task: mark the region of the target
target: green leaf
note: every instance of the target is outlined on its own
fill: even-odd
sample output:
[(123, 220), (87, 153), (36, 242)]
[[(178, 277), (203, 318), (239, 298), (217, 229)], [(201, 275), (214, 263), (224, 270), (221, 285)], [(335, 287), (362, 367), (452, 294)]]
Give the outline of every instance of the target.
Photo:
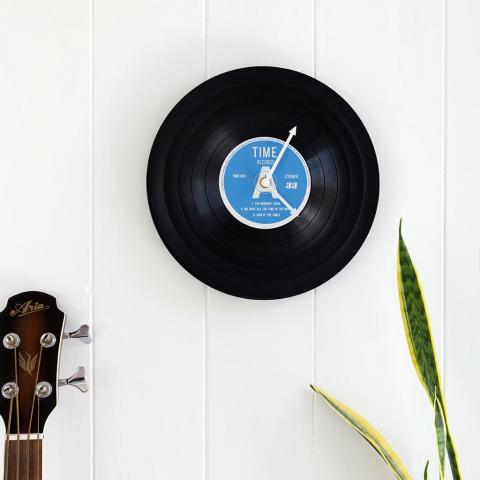
[(368, 421), (344, 404), (330, 395), (311, 384), (311, 387), (319, 396), (325, 400), (328, 405), (348, 423), (374, 448), (384, 461), (390, 468), (395, 476), (399, 480), (412, 480), (411, 476), (399, 457), (387, 441)]
[(447, 435), (446, 446), (452, 473), (454, 480), (462, 480), (458, 461), (458, 457), (448, 423), (446, 408), (443, 396), (440, 376), (429, 318), (421, 286), (418, 275), (402, 236), (400, 221), (397, 263), (397, 279), (399, 299), (406, 337), (412, 361), (420, 381), (424, 387), (433, 406), (435, 407), (436, 398), (438, 395), (438, 403), (443, 413)]
[(461, 480), (462, 476), (460, 470), (458, 459), (458, 455), (455, 444), (452, 437), (446, 416), (445, 406), (442, 403), (446, 423), (447, 435), (447, 442), (446, 446), (449, 459), (450, 467), (454, 480)]
[(443, 480), (445, 475), (445, 464), (446, 442), (446, 425), (444, 416), (443, 409), (437, 397), (435, 397), (434, 407), (435, 413), (435, 426), (437, 442), (437, 448), (439, 463), (440, 480)]
[(402, 236), (400, 223), (397, 265), (397, 280), (401, 311), (408, 345), (411, 357), (419, 379), (426, 390), (433, 406), (436, 391), (441, 392), (441, 386), (430, 322), (418, 276)]
[(428, 460), (425, 466), (424, 473), (424, 480), (428, 480), (428, 472), (429, 462)]

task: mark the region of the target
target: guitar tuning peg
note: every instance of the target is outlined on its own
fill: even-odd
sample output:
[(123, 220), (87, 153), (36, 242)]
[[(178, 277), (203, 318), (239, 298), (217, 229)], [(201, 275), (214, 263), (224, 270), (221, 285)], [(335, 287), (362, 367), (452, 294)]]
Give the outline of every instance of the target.
[(70, 332), (65, 332), (63, 336), (64, 339), (77, 339), (86, 344), (92, 343), (92, 339), (90, 335), (90, 329), (88, 325), (84, 324), (77, 329), (77, 330)]
[(63, 386), (67, 386), (67, 385), (76, 387), (78, 389), (83, 393), (88, 392), (88, 386), (86, 382), (85, 375), (85, 369), (83, 366), (79, 366), (72, 376), (66, 379), (61, 379), (57, 382), (59, 387)]

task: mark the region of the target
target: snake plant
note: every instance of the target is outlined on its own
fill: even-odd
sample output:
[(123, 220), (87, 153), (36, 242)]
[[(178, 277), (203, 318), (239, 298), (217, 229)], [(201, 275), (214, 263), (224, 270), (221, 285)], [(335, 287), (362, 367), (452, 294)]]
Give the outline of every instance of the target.
[[(433, 417), (437, 444), (439, 471), (440, 480), (445, 479), (445, 460), (448, 455), (450, 470), (454, 480), (461, 480), (462, 476), (460, 470), (457, 453), (448, 421), (444, 397), (429, 317), (418, 275), (409, 253), (402, 235), (400, 221), (397, 257), (397, 282), (401, 313), (407, 342), (411, 358), (418, 377), (427, 394), (433, 408)], [(311, 385), (312, 389), (338, 414), (358, 432), (379, 454), (398, 480), (412, 480), (412, 476), (386, 439), (365, 419), (344, 404), (316, 386)], [(427, 480), (429, 463), (427, 462), (424, 469), (423, 479)]]

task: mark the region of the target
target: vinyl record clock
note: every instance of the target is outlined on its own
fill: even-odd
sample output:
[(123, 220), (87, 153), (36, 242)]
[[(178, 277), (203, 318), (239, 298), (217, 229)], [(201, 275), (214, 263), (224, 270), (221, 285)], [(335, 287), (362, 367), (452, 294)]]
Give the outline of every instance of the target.
[(299, 72), (273, 67), (252, 67), (227, 72), (204, 82), (189, 93), (175, 106), (159, 129), (150, 154), (147, 176), (147, 190), (150, 209), (157, 231), (170, 252), (185, 269), (207, 285), (231, 295), (255, 299), (275, 299), (299, 294), (319, 286), (339, 272), (354, 256), (366, 238), (375, 216), (379, 191), (378, 165), (372, 142), (362, 122), (346, 101), (324, 84)]

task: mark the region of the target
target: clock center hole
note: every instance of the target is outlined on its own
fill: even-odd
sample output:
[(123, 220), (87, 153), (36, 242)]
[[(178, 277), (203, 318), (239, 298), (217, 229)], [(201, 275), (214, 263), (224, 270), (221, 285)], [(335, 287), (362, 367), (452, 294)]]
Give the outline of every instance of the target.
[(272, 180), (266, 176), (263, 176), (260, 181), (260, 185), (264, 188), (268, 188), (271, 186), (272, 182)]

